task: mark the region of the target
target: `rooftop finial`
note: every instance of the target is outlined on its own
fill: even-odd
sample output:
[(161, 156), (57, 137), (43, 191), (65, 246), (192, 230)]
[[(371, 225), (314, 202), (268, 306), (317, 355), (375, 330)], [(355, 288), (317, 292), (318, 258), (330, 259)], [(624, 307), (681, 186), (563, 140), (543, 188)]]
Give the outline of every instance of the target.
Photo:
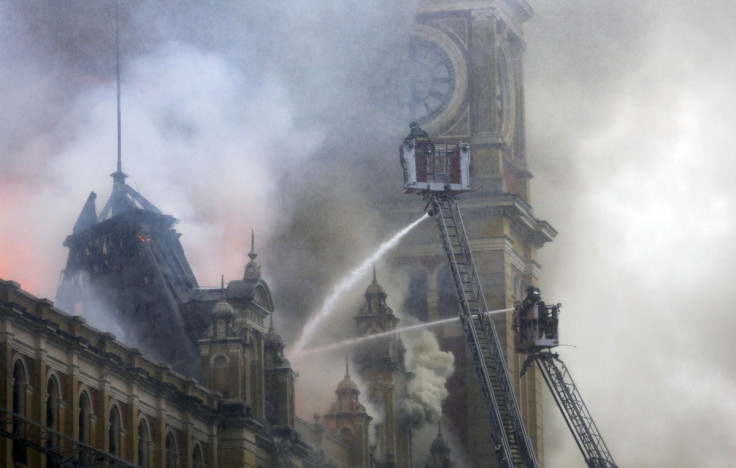
[(252, 230), (251, 235), (251, 249), (248, 255), (252, 262), (253, 261), (254, 261), (257, 256), (257, 255), (254, 248), (254, 230)]
[(345, 358), (345, 363), (346, 373), (345, 377), (348, 378), (349, 376), (349, 361), (348, 354), (346, 351)]
[(373, 266), (373, 282), (374, 284), (377, 283), (376, 271), (376, 267), (374, 263)]
[(255, 251), (254, 244), (254, 232), (252, 229), (251, 234), (251, 250), (248, 254), (250, 261), (245, 267), (244, 280), (252, 279), (260, 279), (260, 267), (255, 261), (257, 255)]
[(222, 274), (221, 277), (221, 299), (225, 299), (225, 295), (224, 280), (224, 274)]

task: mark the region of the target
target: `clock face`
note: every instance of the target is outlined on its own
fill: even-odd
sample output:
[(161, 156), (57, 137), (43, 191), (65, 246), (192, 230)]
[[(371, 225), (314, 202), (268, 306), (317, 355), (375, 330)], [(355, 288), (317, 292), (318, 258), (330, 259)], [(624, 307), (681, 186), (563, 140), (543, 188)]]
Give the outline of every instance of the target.
[(453, 41), (434, 29), (425, 27), (419, 29), (409, 38), (403, 36), (387, 42), (387, 46), (375, 55), (376, 61), (371, 68), (372, 73), (366, 74), (366, 96), (380, 117), (386, 121), (403, 126), (413, 121), (432, 131), (436, 131), (461, 112), (467, 89), (467, 70), (464, 60), (464, 53)]
[(437, 117), (448, 105), (452, 97), (455, 86), (455, 75), (452, 63), (447, 53), (439, 46), (430, 42), (419, 39), (415, 39), (410, 42), (408, 49), (408, 94), (405, 99), (409, 119), (421, 123), (426, 123)]

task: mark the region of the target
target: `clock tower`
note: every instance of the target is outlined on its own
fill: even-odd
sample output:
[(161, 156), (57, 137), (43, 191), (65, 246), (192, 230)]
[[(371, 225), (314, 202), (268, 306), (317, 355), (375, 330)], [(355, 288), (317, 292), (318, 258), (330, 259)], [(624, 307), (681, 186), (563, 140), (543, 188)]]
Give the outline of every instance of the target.
[[(435, 144), (469, 143), (472, 153), (471, 192), (461, 195), (459, 203), (488, 306), (493, 310), (508, 309), (523, 299), (524, 287), (537, 284), (540, 268), (536, 260), (538, 249), (554, 238), (556, 232), (547, 222), (536, 219), (530, 202), (529, 183), (532, 176), (527, 166), (525, 147), (522, 24), (534, 14), (526, 0), (487, 0), (481, 1), (423, 0), (408, 44), (409, 94), (404, 104), (407, 121), (415, 121), (428, 132)], [(445, 402), (443, 410), (449, 422), (448, 427), (464, 445), (469, 464), (476, 467), (495, 467), (489, 424), (463, 333), (459, 325), (448, 325), (437, 331), (443, 349), (454, 352), (457, 369), (447, 384), (450, 395)], [(405, 270), (409, 278), (409, 292), (404, 309), (423, 320), (431, 321), (456, 316), (459, 306), (434, 223), (425, 223), (392, 259), (394, 265)], [(533, 444), (540, 466), (544, 465), (542, 438), (542, 380), (535, 370), (519, 377), (523, 358), (514, 352), (510, 312), (493, 315), (528, 434)], [(396, 218), (409, 218), (406, 212), (419, 213), (420, 200), (407, 198), (406, 203), (394, 208)]]

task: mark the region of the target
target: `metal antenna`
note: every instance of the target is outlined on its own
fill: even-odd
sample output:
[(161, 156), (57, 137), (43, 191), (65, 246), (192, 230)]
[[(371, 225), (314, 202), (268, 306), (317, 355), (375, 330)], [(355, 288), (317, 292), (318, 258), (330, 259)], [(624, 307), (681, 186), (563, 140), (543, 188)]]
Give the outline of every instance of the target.
[(122, 171), (121, 152), (121, 94), (120, 90), (121, 86), (120, 81), (120, 56), (119, 33), (119, 15), (118, 0), (115, 0), (115, 38), (116, 60), (116, 80), (117, 102), (117, 171), (112, 174), (114, 182), (114, 188), (118, 187), (122, 188), (125, 183), (125, 178), (128, 176)]
[(122, 173), (121, 154), (121, 107), (120, 78), (120, 56), (119, 33), (119, 19), (118, 0), (115, 0), (115, 35), (116, 57), (116, 76), (117, 98), (117, 171)]

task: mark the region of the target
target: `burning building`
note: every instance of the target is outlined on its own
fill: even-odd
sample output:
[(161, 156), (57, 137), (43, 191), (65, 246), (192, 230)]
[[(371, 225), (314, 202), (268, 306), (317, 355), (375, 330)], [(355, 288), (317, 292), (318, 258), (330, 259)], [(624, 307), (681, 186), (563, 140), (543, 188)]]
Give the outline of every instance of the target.
[[(310, 424), (295, 417), (295, 373), (284, 353), (285, 345), (273, 327), (274, 301), (256, 260), (254, 235), (243, 277), (216, 288), (199, 287), (180, 244), (173, 217), (166, 215), (126, 183), (120, 165), (114, 174), (111, 197), (98, 216), (92, 192), (65, 244), (70, 251), (58, 293), (58, 308), (48, 300), (35, 298), (10, 280), (0, 283), (0, 324), (4, 364), (0, 405), (3, 428), (0, 458), (6, 466), (151, 466), (182, 467), (225, 466), (382, 467), (409, 466), (410, 450), (408, 419), (398, 414), (409, 373), (404, 370), (404, 348), (398, 336), (363, 347), (356, 357), (363, 378), (371, 381), (368, 400), (381, 406), (386, 415), (376, 429), (359, 398), (360, 392), (348, 373), (336, 390), (337, 399), (324, 416), (325, 427), (317, 420)], [(365, 294), (366, 302), (356, 317), (358, 334), (367, 335), (395, 329), (399, 321), (389, 306), (375, 275)], [(91, 327), (83, 317), (103, 313), (108, 325), (122, 329), (124, 345), (114, 334)], [(377, 441), (371, 446), (369, 432), (375, 429)]]

